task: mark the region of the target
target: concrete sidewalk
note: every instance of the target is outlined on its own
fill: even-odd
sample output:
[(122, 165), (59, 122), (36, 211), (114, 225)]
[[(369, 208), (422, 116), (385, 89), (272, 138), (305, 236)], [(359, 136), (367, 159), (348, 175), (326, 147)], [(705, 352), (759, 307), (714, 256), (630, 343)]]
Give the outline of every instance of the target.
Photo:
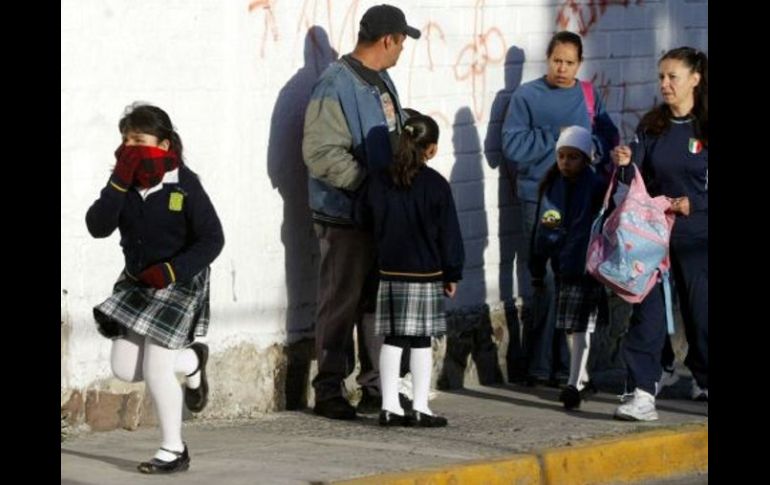
[[(580, 411), (566, 413), (557, 399), (559, 390), (545, 387), (529, 388), (511, 385), (498, 387), (475, 386), (453, 393), (440, 392), (430, 407), (449, 419), (449, 427), (435, 429), (379, 428), (375, 414), (352, 421), (333, 421), (313, 415), (310, 411), (282, 412), (247, 421), (186, 421), (183, 433), (192, 458), (190, 471), (162, 478), (163, 483), (210, 484), (314, 484), (352, 480), (344, 483), (459, 483), (592, 483), (641, 479), (691, 473), (705, 473), (708, 468), (708, 429), (707, 404), (680, 399), (658, 399), (659, 421), (651, 423), (613, 421), (612, 412), (618, 404), (616, 395), (601, 393), (582, 405)], [(135, 470), (138, 462), (149, 459), (159, 444), (159, 431), (155, 428), (82, 434), (66, 441), (61, 446), (61, 484), (128, 484), (157, 483), (159, 477), (141, 475)]]

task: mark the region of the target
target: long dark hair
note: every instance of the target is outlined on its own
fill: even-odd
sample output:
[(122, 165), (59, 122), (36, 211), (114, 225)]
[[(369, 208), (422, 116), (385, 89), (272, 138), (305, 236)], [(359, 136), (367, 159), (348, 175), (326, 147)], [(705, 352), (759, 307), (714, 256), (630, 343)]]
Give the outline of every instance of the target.
[(183, 145), (180, 136), (175, 130), (167, 113), (163, 110), (155, 106), (140, 102), (135, 102), (126, 107), (118, 126), (121, 134), (125, 134), (131, 131), (148, 134), (157, 137), (159, 142), (165, 139), (170, 140), (170, 146), (169, 150), (175, 152), (181, 164), (183, 161)]
[[(708, 60), (706, 54), (696, 49), (689, 47), (680, 47), (668, 51), (661, 57), (658, 64), (668, 59), (674, 59), (683, 62), (691, 72), (700, 74), (700, 82), (694, 89), (694, 104), (691, 114), (693, 119), (695, 135), (703, 142), (704, 146), (708, 147)], [(657, 136), (665, 132), (670, 128), (672, 113), (670, 107), (663, 102), (644, 115), (639, 126), (641, 131)]]
[(401, 188), (408, 188), (419, 171), (424, 166), (426, 150), (433, 144), (438, 143), (439, 131), (437, 123), (429, 116), (419, 114), (411, 117), (406, 121), (399, 139), (399, 143), (394, 158), (394, 162), (390, 165), (388, 170), (395, 185)]

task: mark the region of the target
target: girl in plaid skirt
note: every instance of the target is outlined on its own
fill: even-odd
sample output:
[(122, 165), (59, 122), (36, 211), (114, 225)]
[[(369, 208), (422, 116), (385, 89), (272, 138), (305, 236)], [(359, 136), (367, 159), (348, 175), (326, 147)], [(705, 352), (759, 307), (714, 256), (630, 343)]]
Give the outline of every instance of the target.
[[(377, 247), (380, 282), (377, 301), (375, 326), (377, 334), (385, 336), (380, 355), (380, 377), (382, 393), (382, 408), (378, 422), (385, 427), (393, 425), (433, 427), (446, 426), (447, 419), (434, 414), (428, 406), (428, 395), (431, 383), (432, 361), (431, 337), (446, 334), (444, 296), (454, 297), (457, 283), (462, 277), (464, 254), (462, 238), (450, 186), (440, 174), (425, 164), (436, 155), (439, 129), (433, 118), (419, 114), (408, 118), (401, 134), (393, 163), (387, 168), (371, 175), (359, 198), (356, 218), (363, 226), (373, 226)], [(413, 410), (407, 414), (399, 402), (398, 383), (401, 358), (404, 348), (410, 348), (410, 366), (413, 388)]]
[[(108, 299), (94, 308), (94, 315), (99, 332), (112, 340), (111, 365), (116, 378), (130, 382), (144, 381), (154, 402), (162, 437), (161, 446), (152, 459), (138, 466), (142, 473), (171, 473), (188, 469), (190, 461), (188, 450), (181, 436), (182, 400), (192, 412), (201, 412), (207, 402), (208, 388), (206, 373), (208, 346), (193, 342), (195, 336), (206, 336), (209, 318), (209, 265), (219, 254), (224, 244), (222, 228), (218, 217), (198, 178), (182, 161), (182, 143), (167, 114), (162, 109), (149, 105), (136, 103), (128, 107), (119, 124), (122, 142), (115, 153), (117, 161), (108, 182), (87, 212), (86, 221), (89, 232), (96, 238), (106, 238), (118, 229), (126, 263)], [(176, 372), (187, 375), (184, 393), (177, 380)]]
[(571, 355), (570, 374), (567, 387), (562, 390), (559, 399), (566, 409), (578, 408), (587, 391), (594, 388), (590, 383), (587, 368), (591, 334), (595, 328), (599, 306), (606, 303), (603, 286), (585, 272), (585, 259), (592, 223), (600, 208), (607, 183), (591, 168), (593, 149), (593, 140), (590, 132), (581, 126), (569, 126), (562, 131), (556, 144), (556, 162), (545, 175), (539, 189), (538, 218), (531, 240), (532, 245), (529, 266), (535, 291), (543, 291), (543, 281), (546, 271), (546, 263), (550, 260), (556, 280), (556, 328), (566, 331)]

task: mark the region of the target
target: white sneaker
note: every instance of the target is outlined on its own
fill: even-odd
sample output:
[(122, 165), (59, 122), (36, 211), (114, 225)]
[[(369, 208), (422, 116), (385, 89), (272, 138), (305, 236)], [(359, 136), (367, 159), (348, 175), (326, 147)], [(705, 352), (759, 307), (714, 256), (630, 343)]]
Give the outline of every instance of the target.
[(669, 370), (665, 368), (663, 368), (660, 379), (656, 384), (656, 389), (655, 396), (657, 396), (664, 387), (670, 386), (674, 384), (679, 380), (679, 376), (673, 368)]
[(691, 399), (697, 401), (708, 401), (708, 389), (701, 389), (698, 385), (694, 378), (692, 381), (691, 395)]
[(640, 421), (651, 421), (659, 419), (655, 407), (655, 396), (640, 389), (636, 388), (632, 399), (626, 403), (618, 407), (614, 413), (614, 417), (621, 420)]

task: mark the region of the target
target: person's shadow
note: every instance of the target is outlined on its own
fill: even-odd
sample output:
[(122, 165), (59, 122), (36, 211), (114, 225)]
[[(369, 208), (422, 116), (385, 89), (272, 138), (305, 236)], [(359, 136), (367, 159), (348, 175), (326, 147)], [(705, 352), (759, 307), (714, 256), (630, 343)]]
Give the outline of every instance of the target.
[(437, 385), (442, 389), (456, 389), (462, 387), (468, 355), (472, 355), (478, 374), (479, 382), (484, 385), (502, 383), (502, 375), (497, 362), (497, 347), (492, 339), (492, 330), (486, 298), (486, 286), (484, 264), (484, 251), (488, 244), (488, 231), (484, 198), (484, 175), (480, 140), (472, 111), (468, 106), (457, 110), (453, 126), (453, 144), (455, 160), (450, 178), (461, 228), (465, 250), (465, 263), (463, 271), (463, 280), (459, 283), (457, 297), (446, 307), (455, 309), (447, 314), (447, 343), (445, 359)]
[(504, 158), (502, 151), (502, 127), (512, 92), (521, 84), (522, 74), (525, 57), (524, 50), (512, 45), (507, 52), (504, 70), (504, 88), (497, 93), (492, 104), (484, 147), (484, 153), (489, 167), (498, 169), (498, 202), (499, 212), (498, 221), (499, 255), (500, 259), (498, 281), (500, 292), (500, 300), (504, 302), (509, 341), (507, 352), (507, 373), (509, 382), (514, 382), (525, 377), (527, 363), (523, 341), (525, 337), (515, 304), (514, 294), (519, 294), (521, 290), (519, 282), (527, 280), (521, 276), (528, 268), (517, 264), (515, 268), (516, 277), (514, 280), (514, 262), (529, 241), (521, 232), (521, 211), (515, 195), (515, 166)]
[(306, 406), (306, 394), (310, 363), (313, 357), (318, 272), (319, 248), (314, 232), (311, 214), (308, 204), (307, 172), (302, 155), (302, 141), (305, 110), (309, 102), (313, 86), (325, 68), (339, 56), (331, 46), (326, 31), (317, 25), (307, 30), (304, 46), (304, 64), (280, 90), (272, 113), (267, 153), (267, 169), (273, 188), (277, 189), (283, 200), (283, 220), (281, 228), (281, 238), (285, 251), (285, 273), (287, 297), (286, 326), (288, 350), (288, 369), (286, 379), (286, 409), (299, 409)]

